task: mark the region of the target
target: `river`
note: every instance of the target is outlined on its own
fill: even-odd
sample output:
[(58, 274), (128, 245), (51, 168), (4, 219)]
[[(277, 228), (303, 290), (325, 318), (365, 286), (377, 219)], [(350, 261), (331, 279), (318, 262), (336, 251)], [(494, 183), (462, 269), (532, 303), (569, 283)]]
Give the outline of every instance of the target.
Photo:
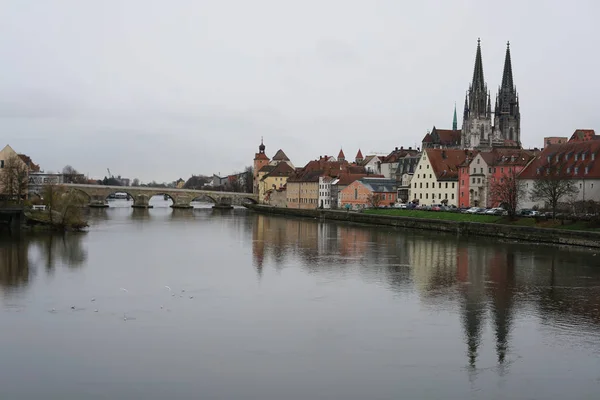
[(90, 211), (90, 232), (60, 236), (42, 234), (0, 239), (0, 399), (259, 399), (264, 400), (355, 399), (600, 399), (600, 257), (596, 250), (501, 242), (491, 239), (459, 238), (453, 235), (259, 215), (242, 209), (223, 211), (208, 209), (178, 210), (162, 207), (146, 210), (117, 207)]

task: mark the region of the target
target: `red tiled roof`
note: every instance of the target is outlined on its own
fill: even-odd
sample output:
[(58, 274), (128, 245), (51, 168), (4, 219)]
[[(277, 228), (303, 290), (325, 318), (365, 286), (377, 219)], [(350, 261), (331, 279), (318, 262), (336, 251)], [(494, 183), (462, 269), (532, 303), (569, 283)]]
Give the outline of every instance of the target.
[(280, 162), (264, 177), (288, 177), (292, 175), (295, 171), (287, 162)]
[(276, 161), (290, 161), (286, 154), (284, 153), (282, 149), (279, 149), (275, 154), (273, 157), (273, 160)]
[(339, 180), (337, 184), (339, 185), (346, 186), (362, 178), (368, 177), (379, 178), (384, 178), (384, 176), (382, 175), (364, 174), (358, 174), (344, 173), (339, 176)]
[(359, 149), (355, 158), (358, 159), (363, 159), (363, 155), (360, 149)]
[(427, 157), (438, 180), (454, 180), (458, 179), (458, 167), (466, 160), (468, 153), (467, 151), (459, 149), (426, 149)]
[(419, 153), (416, 149), (410, 149), (398, 148), (396, 147), (391, 153), (384, 157), (382, 157), (382, 163), (392, 163), (396, 162), (401, 158), (403, 158), (407, 156), (411, 156), (415, 155)]
[[(455, 145), (460, 144), (461, 140), (461, 130), (449, 130), (435, 129), (432, 132), (432, 138), (434, 142), (443, 145)], [(435, 134), (437, 134), (439, 138), (437, 141)]]
[(534, 156), (532, 151), (520, 149), (500, 148), (502, 149), (494, 149), (488, 152), (480, 152), (481, 156), (487, 164), (489, 166), (526, 166)]
[(345, 159), (345, 157), (344, 153), (342, 149), (340, 149), (340, 151), (338, 155), (338, 160), (341, 159)]
[(595, 135), (595, 131), (592, 129), (577, 129), (572, 135), (570, 139), (569, 138), (569, 142), (578, 141), (583, 141), (596, 140), (600, 139), (600, 137), (599, 137)]
[(325, 176), (338, 177), (345, 173), (349, 173), (350, 171), (355, 172), (365, 173), (364, 167), (354, 166), (345, 161), (329, 161), (329, 157), (322, 157), (318, 160), (313, 160), (307, 163), (304, 168), (296, 169), (296, 172), (289, 177), (288, 182), (311, 182), (318, 181), (318, 176)]
[(31, 172), (39, 172), (40, 170), (40, 166), (34, 163), (33, 162), (30, 157), (24, 154), (18, 154), (18, 157), (26, 164), (30, 171)]
[(276, 166), (268, 164), (266, 165), (265, 165), (261, 168), (260, 168), (258, 172), (261, 173), (259, 172), (267, 173), (267, 174), (271, 172), (275, 167)]
[(255, 159), (253, 160), (267, 160), (268, 162), (269, 158), (265, 155), (267, 154), (261, 153), (255, 153)]
[(432, 142), (432, 138), (430, 133), (427, 133), (424, 137), (422, 141), (424, 143), (430, 143)]
[(548, 169), (560, 167), (561, 173), (567, 177), (571, 177), (579, 179), (600, 179), (600, 146), (600, 140), (588, 140), (584, 141), (575, 141), (562, 144), (549, 145), (523, 170), (519, 176), (522, 179), (535, 179), (539, 176), (538, 171), (542, 174)]

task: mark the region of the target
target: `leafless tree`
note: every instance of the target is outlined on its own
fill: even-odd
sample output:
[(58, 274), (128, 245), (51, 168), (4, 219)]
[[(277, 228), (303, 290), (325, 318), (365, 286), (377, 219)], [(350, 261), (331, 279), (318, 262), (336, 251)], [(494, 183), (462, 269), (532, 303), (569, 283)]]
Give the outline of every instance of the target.
[(532, 201), (543, 201), (549, 205), (552, 210), (552, 215), (555, 216), (559, 201), (570, 201), (578, 194), (579, 190), (572, 179), (566, 175), (565, 170), (560, 166), (548, 167), (545, 171), (541, 171), (540, 175), (534, 181), (530, 197)]
[(0, 186), (5, 197), (11, 200), (15, 200), (21, 203), (23, 199), (27, 195), (28, 175), (29, 173), (27, 165), (16, 155), (12, 155), (5, 161), (4, 166), (0, 174)]
[(80, 173), (74, 168), (71, 165), (67, 165), (63, 168), (62, 173), (64, 177), (65, 183), (76, 183), (80, 184), (85, 183), (87, 182), (83, 174)]
[(519, 202), (525, 195), (524, 183), (518, 179), (518, 174), (511, 168), (509, 172), (504, 174), (500, 179), (493, 181), (489, 191), (492, 199), (500, 204), (507, 211), (510, 218), (514, 218), (516, 215), (516, 210)]
[(46, 206), (46, 210), (50, 224), (64, 229), (69, 228), (73, 228), (78, 229), (87, 226), (87, 222), (83, 219), (81, 210), (86, 201), (85, 197), (82, 192), (73, 189), (67, 190), (58, 185), (52, 184), (48, 184), (43, 186), (42, 193), (43, 201)]
[(136, 187), (140, 186), (140, 180), (138, 178), (134, 178), (131, 184), (132, 187)]
[(367, 200), (369, 206), (373, 208), (377, 208), (380, 206), (382, 199), (380, 194), (372, 193), (368, 195)]

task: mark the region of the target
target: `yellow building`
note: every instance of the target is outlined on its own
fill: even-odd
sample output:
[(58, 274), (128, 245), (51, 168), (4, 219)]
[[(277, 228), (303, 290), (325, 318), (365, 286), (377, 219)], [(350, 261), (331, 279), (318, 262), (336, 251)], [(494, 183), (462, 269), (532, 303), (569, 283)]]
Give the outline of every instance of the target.
[(283, 150), (279, 149), (271, 160), (260, 168), (256, 173), (256, 181), (258, 189), (259, 201), (260, 203), (264, 203), (268, 191), (275, 189), (282, 189), (286, 185), (288, 177), (290, 177), (295, 171), (293, 164), (291, 162)]
[(35, 171), (39, 171), (39, 166), (33, 164), (28, 156), (18, 154), (7, 144), (0, 152), (0, 172), (1, 176), (0, 183), (0, 195), (17, 196), (23, 198), (27, 198), (27, 192), (28, 178), (30, 170)]

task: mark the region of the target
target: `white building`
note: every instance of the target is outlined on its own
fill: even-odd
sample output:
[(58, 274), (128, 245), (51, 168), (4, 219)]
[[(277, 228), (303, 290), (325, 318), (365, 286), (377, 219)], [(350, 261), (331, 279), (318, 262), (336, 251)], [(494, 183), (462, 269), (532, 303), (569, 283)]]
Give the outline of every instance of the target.
[(535, 207), (544, 208), (548, 206), (544, 199), (532, 199), (531, 194), (536, 180), (545, 179), (550, 176), (560, 174), (560, 180), (569, 179), (578, 191), (575, 195), (562, 197), (558, 202), (565, 203), (571, 203), (579, 201), (593, 201), (600, 202), (600, 140), (596, 139), (583, 141), (569, 141), (568, 143), (548, 145), (521, 173), (519, 177), (523, 182), (525, 194), (519, 205), (520, 208), (531, 208)]
[(319, 192), (318, 203), (320, 208), (328, 209), (336, 207), (332, 205), (338, 200), (332, 198), (332, 184), (333, 178), (326, 176), (320, 176), (319, 179)]
[(464, 150), (452, 149), (426, 149), (422, 154), (410, 182), (411, 186), (411, 200), (420, 204), (426, 205), (446, 203), (450, 205), (456, 205), (458, 200), (458, 178), (459, 166), (465, 161), (467, 154)]

